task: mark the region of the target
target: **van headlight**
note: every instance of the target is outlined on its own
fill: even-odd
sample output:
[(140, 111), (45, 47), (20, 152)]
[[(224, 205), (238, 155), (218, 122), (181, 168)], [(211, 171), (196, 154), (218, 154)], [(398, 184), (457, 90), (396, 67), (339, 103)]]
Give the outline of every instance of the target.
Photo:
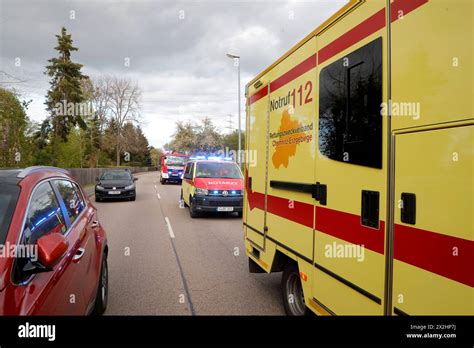
[(96, 185), (96, 189), (100, 190), (104, 190), (104, 187), (100, 186), (101, 185)]
[(198, 195), (208, 195), (208, 190), (206, 189), (200, 188), (196, 188), (195, 194)]
[(126, 190), (134, 189), (135, 187), (135, 185), (133, 184), (130, 185), (125, 187)]

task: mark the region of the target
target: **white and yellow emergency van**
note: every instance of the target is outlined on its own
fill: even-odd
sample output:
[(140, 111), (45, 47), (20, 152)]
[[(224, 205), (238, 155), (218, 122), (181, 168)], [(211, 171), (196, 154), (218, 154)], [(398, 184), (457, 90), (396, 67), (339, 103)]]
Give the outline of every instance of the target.
[(348, 315), (474, 315), (474, 202), (473, 34), (474, 2), (470, 0), (372, 0), (368, 1), (351, 1), (250, 82), (246, 88), (246, 152), (257, 152), (257, 163), (245, 166), (244, 229), (250, 272), (283, 272), (282, 289), (284, 306), (288, 314), (300, 315), (310, 310), (317, 314)]

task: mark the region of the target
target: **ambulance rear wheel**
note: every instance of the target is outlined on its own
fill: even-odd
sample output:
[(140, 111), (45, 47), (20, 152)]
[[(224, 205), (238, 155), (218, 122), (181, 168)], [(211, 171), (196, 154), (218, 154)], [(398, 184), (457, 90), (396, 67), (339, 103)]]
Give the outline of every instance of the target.
[(282, 295), (284, 307), (286, 314), (290, 316), (302, 316), (310, 313), (305, 304), (304, 295), (298, 268), (294, 262), (289, 262), (285, 267), (283, 272), (281, 285), (282, 289)]
[(162, 178), (160, 178), (160, 182), (163, 186), (166, 182), (166, 180)]

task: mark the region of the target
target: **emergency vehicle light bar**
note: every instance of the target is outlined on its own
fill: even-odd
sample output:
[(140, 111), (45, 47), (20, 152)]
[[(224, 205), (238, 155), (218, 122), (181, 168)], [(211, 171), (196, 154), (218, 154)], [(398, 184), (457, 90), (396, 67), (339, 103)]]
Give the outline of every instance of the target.
[(233, 159), (232, 157), (228, 157), (210, 156), (193, 156), (189, 157), (189, 160), (218, 160), (229, 161), (233, 161)]

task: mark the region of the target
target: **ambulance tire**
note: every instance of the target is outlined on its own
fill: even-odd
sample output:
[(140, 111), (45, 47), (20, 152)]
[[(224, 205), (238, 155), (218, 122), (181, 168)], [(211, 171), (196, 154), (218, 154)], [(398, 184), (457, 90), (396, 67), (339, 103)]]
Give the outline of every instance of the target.
[(298, 268), (297, 264), (294, 262), (288, 262), (285, 267), (283, 271), (281, 288), (282, 294), (283, 303), (285, 311), (288, 316), (301, 316), (308, 315), (310, 311), (305, 304), (302, 286)]
[(166, 184), (166, 180), (162, 178), (160, 178), (160, 182), (162, 185)]
[(200, 215), (200, 213), (195, 210), (194, 205), (192, 197), (190, 195), (189, 202), (189, 207), (190, 217), (193, 218), (198, 218)]

